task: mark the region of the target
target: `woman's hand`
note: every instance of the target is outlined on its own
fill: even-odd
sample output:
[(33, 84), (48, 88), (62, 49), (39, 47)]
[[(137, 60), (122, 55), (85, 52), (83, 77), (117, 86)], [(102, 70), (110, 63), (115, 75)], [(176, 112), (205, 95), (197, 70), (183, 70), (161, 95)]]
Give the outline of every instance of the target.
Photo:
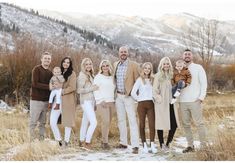
[(92, 89), (93, 91), (97, 91), (99, 88), (95, 83), (93, 86), (92, 84)]

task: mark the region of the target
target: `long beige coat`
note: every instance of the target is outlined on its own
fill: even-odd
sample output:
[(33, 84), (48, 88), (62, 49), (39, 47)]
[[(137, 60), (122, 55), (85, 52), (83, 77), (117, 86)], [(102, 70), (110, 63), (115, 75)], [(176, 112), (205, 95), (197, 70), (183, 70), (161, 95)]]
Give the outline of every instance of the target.
[(62, 99), (62, 122), (63, 126), (67, 127), (71, 127), (75, 126), (75, 119), (76, 101), (76, 95), (75, 97), (76, 89), (76, 76), (75, 72), (71, 72), (73, 73), (69, 76), (67, 81), (63, 84)]
[[(170, 110), (169, 105), (171, 101), (172, 97), (172, 95), (171, 88), (172, 90), (171, 80), (159, 81), (159, 73), (157, 73), (154, 77), (153, 89), (153, 93), (155, 112), (155, 129), (158, 130), (170, 130)], [(177, 126), (179, 126), (178, 110), (176, 107), (176, 105), (174, 105), (174, 110), (177, 123)]]
[[(131, 91), (135, 82), (139, 76), (139, 65), (135, 62), (128, 59), (128, 65), (125, 77), (125, 94), (126, 96), (130, 96)], [(114, 78), (116, 81), (116, 76), (117, 66), (120, 62), (121, 61), (118, 61), (114, 63)]]

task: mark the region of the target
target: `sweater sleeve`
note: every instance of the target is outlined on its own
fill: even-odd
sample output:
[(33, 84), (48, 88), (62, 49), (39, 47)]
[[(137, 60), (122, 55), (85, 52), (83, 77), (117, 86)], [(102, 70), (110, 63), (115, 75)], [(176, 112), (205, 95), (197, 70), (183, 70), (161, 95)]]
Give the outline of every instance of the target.
[(158, 79), (158, 75), (157, 73), (154, 77), (153, 88), (153, 98), (156, 102), (157, 98), (158, 97), (159, 97), (161, 92), (160, 91), (160, 87)]
[(73, 72), (69, 78), (70, 78), (68, 82), (69, 82), (67, 87), (63, 89), (63, 95), (69, 94), (70, 93), (76, 91), (76, 74)]
[(140, 83), (140, 78), (138, 78), (135, 83), (133, 87), (131, 92), (131, 96), (137, 101), (138, 97), (137, 92), (140, 87), (141, 81)]
[(199, 76), (200, 90), (200, 94), (199, 98), (200, 100), (204, 100), (205, 96), (206, 96), (207, 88), (207, 79), (205, 71), (201, 65), (200, 67)]
[(186, 80), (187, 78), (186, 83), (187, 85), (191, 84), (192, 77), (190, 71), (188, 70), (186, 70)]
[[(95, 100), (99, 100), (102, 99), (102, 96), (99, 89), (93, 92), (94, 94)], [(102, 79), (99, 75), (99, 74), (95, 76), (93, 83), (98, 86), (99, 86)]]
[(86, 88), (85, 87), (87, 78), (86, 77), (86, 76), (81, 73), (80, 73), (78, 78), (77, 79), (77, 93), (80, 94), (85, 94), (93, 91), (92, 87)]
[(45, 90), (49, 90), (49, 82), (48, 84), (42, 83), (39, 81), (39, 67), (37, 67), (33, 69), (32, 72), (32, 87)]

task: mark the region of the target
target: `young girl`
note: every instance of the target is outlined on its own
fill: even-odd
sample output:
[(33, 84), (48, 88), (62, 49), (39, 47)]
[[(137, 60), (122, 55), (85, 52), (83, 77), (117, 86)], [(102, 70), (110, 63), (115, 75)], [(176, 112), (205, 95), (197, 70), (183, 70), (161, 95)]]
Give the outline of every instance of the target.
[[(155, 127), (157, 131), (158, 136), (161, 149), (164, 151), (168, 151), (169, 147), (169, 145), (173, 139), (177, 126), (176, 118), (178, 119), (173, 105), (170, 104), (172, 96), (171, 88), (172, 89), (171, 81), (173, 74), (173, 70), (171, 62), (169, 58), (165, 57), (161, 59), (161, 60), (158, 67), (158, 72), (155, 76), (154, 78), (153, 89), (153, 96), (155, 100), (155, 104), (154, 102), (155, 108)], [(164, 144), (163, 134), (163, 130), (169, 130), (168, 136), (166, 144)]]
[(147, 62), (142, 65), (141, 69), (140, 76), (136, 81), (131, 92), (131, 96), (137, 101), (138, 101), (138, 105), (137, 109), (139, 118), (139, 122), (140, 134), (143, 145), (143, 149), (144, 153), (148, 153), (148, 149), (145, 136), (145, 125), (146, 121), (145, 120), (147, 115), (149, 125), (150, 133), (150, 144), (152, 153), (156, 153), (158, 151), (157, 150), (154, 143), (155, 133), (155, 118), (154, 107), (152, 91), (153, 77), (153, 67), (151, 63)]
[(93, 84), (94, 75), (93, 64), (90, 58), (85, 58), (82, 60), (81, 67), (81, 71), (77, 79), (77, 85), (78, 85), (77, 89), (77, 93), (80, 94), (80, 101), (83, 112), (82, 123), (81, 122), (80, 135), (80, 146), (83, 146), (88, 149), (91, 149), (91, 140), (94, 132), (97, 125), (97, 122), (95, 112), (95, 101), (93, 93), (94, 91), (98, 90), (98, 86)]
[(97, 114), (100, 118), (101, 122), (101, 127), (102, 139), (101, 148), (106, 150), (111, 148), (108, 144), (108, 139), (109, 131), (111, 120), (115, 112), (115, 108), (114, 97), (115, 87), (112, 68), (110, 61), (106, 60), (102, 60), (99, 67), (99, 73), (95, 76), (94, 80), (94, 84), (95, 84), (100, 88), (96, 91), (94, 91), (94, 94), (96, 102), (97, 110)]

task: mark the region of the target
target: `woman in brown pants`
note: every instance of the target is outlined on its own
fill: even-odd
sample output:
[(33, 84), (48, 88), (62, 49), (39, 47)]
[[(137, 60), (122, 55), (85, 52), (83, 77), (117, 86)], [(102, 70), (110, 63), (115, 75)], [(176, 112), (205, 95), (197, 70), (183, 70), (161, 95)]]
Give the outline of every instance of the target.
[(144, 153), (148, 153), (148, 149), (145, 136), (145, 122), (146, 116), (147, 116), (149, 124), (150, 134), (150, 144), (152, 153), (156, 153), (158, 151), (157, 150), (154, 143), (155, 133), (155, 116), (153, 98), (152, 92), (153, 76), (152, 74), (153, 68), (152, 64), (149, 62), (147, 62), (142, 65), (141, 69), (140, 76), (136, 81), (134, 85), (132, 90), (131, 95), (137, 102), (138, 100), (138, 105), (137, 109), (139, 118), (139, 122), (140, 134), (143, 145), (143, 149)]

